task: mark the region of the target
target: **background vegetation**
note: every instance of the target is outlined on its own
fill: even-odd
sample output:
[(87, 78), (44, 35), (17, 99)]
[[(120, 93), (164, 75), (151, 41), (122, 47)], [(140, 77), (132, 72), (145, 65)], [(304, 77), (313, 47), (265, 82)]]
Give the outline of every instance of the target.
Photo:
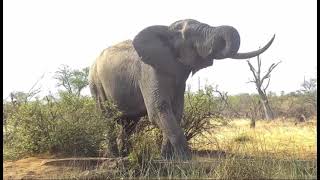
[[(292, 178), (302, 178), (315, 177), (316, 173), (315, 157), (315, 143), (309, 143), (309, 149), (294, 149), (294, 147), (304, 146), (308, 141), (299, 141), (292, 144), (284, 143), (286, 139), (280, 136), (285, 126), (296, 132), (303, 127), (305, 131), (300, 133), (307, 133), (314, 132), (315, 124), (298, 125), (302, 121), (315, 122), (317, 102), (316, 78), (302, 81), (301, 89), (290, 93), (277, 95), (271, 92), (267, 94), (272, 109), (276, 119), (271, 121), (264, 120), (264, 115), (258, 94), (247, 94), (229, 95), (218, 90), (217, 86), (208, 85), (203, 89), (196, 92), (186, 91), (185, 96), (185, 108), (182, 123), (186, 136), (193, 150), (198, 152), (202, 150), (221, 151), (231, 153), (222, 158), (216, 158), (214, 163), (201, 165), (193, 163), (186, 164), (162, 163), (155, 163), (160, 156), (161, 135), (160, 131), (147, 121), (147, 117), (143, 117), (131, 139), (133, 145), (133, 149), (128, 158), (129, 164), (106, 176), (106, 171), (98, 170), (93, 171), (95, 175), (113, 177), (119, 176), (128, 177), (185, 177), (202, 178), (206, 177), (227, 178), (241, 177), (246, 178), (284, 178), (288, 176)], [(4, 160), (15, 160), (28, 156), (45, 153), (56, 154), (66, 157), (77, 156), (100, 156), (106, 145), (107, 134), (116, 136), (119, 130), (115, 120), (120, 114), (110, 102), (106, 102), (106, 107), (110, 108), (111, 115), (107, 118), (103, 117), (97, 109), (94, 100), (90, 97), (81, 95), (81, 91), (87, 84), (88, 69), (71, 70), (68, 66), (64, 66), (56, 72), (55, 77), (57, 84), (64, 88), (56, 95), (48, 95), (42, 98), (36, 96), (39, 90), (34, 90), (27, 93), (23, 92), (13, 92), (8, 100), (3, 102)], [(224, 128), (232, 129), (233, 134), (224, 133), (223, 137), (228, 137), (228, 140), (218, 137), (219, 133), (212, 135), (213, 131), (225, 132)], [(248, 119), (253, 120), (259, 120), (256, 126), (245, 125), (245, 130), (236, 129), (246, 123)], [(232, 125), (234, 119), (245, 119), (243, 124), (239, 126)], [(281, 152), (295, 152), (290, 155), (280, 156)], [(309, 156), (298, 156), (303, 152), (310, 152)], [(312, 160), (307, 162), (301, 161), (295, 161), (300, 158)], [(273, 127), (279, 131), (272, 133), (270, 127)], [(272, 157), (271, 161), (264, 157)], [(195, 162), (201, 158), (196, 156)], [(257, 127), (254, 129), (246, 129), (250, 127)], [(266, 134), (268, 128), (269, 135), (268, 138)], [(245, 147), (240, 145), (246, 143)], [(271, 152), (270, 147), (274, 147)]]

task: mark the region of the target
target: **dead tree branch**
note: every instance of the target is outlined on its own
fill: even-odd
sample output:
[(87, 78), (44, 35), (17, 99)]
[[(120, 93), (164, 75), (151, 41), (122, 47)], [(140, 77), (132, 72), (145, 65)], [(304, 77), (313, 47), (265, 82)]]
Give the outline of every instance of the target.
[[(271, 73), (281, 62), (275, 63), (271, 64), (271, 65), (265, 75), (262, 76), (261, 73), (261, 60), (259, 56), (257, 56), (257, 66), (258, 64), (257, 70), (254, 68), (252, 64), (248, 61), (247, 62), (252, 73), (254, 77), (254, 79), (248, 82), (255, 83), (257, 91), (258, 91), (260, 98), (260, 100), (264, 110), (266, 119), (273, 119), (274, 117), (273, 113), (269, 104), (266, 91), (269, 86), (270, 83)], [(264, 87), (263, 84), (266, 79), (268, 79), (267, 83)]]

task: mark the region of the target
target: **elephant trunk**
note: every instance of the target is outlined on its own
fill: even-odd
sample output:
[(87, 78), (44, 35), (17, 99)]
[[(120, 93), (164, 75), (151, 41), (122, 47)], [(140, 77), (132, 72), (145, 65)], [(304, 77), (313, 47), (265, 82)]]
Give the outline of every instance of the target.
[(230, 26), (226, 26), (212, 27), (206, 24), (199, 24), (195, 30), (196, 31), (200, 32), (201, 36), (202, 37), (198, 37), (195, 43), (197, 50), (200, 56), (206, 59), (222, 59), (233, 56), (236, 54), (239, 48), (240, 44), (240, 38), (239, 34), (236, 29)]
[(212, 37), (211, 44), (213, 51), (213, 55), (214, 59), (222, 59), (234, 56), (237, 53), (240, 46), (240, 38), (239, 34), (237, 30), (231, 26), (221, 26), (214, 28), (213, 36)]
[(203, 30), (203, 36), (205, 40), (202, 41), (202, 43), (198, 43), (197, 48), (200, 55), (204, 58), (217, 59), (217, 60), (222, 59), (228, 58), (237, 59), (246, 59), (251, 58), (257, 56), (267, 50), (271, 45), (275, 37), (275, 34), (272, 38), (264, 47), (258, 50), (250, 52), (242, 53), (238, 53), (240, 45), (240, 37), (238, 31), (234, 27), (230, 26), (226, 26), (212, 27), (207, 25)]

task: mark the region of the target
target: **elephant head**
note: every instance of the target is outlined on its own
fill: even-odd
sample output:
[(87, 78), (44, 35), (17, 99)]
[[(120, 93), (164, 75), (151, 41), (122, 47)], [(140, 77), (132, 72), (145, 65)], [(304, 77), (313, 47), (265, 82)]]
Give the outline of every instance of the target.
[(218, 60), (227, 58), (238, 59), (246, 59), (254, 57), (262, 53), (269, 48), (273, 41), (275, 36), (262, 48), (255, 51), (244, 53), (239, 53), (238, 50), (240, 46), (240, 37), (238, 32), (233, 26), (219, 26), (215, 27), (190, 19), (175, 21), (171, 26), (165, 26), (157, 25), (148, 27), (141, 31), (133, 40), (133, 45), (141, 59), (143, 61), (161, 71), (174, 74), (179, 73), (179, 70), (184, 69), (190, 70), (194, 73), (203, 68), (212, 65), (214, 59)]

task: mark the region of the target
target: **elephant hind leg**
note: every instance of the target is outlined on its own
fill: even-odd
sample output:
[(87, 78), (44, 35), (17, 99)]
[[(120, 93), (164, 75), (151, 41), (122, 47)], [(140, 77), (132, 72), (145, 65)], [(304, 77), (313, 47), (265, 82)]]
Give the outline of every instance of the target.
[(102, 97), (100, 97), (104, 95), (100, 93), (104, 92), (102, 90), (101, 92), (101, 88), (100, 86), (98, 90), (98, 87), (97, 82), (89, 82), (89, 86), (91, 94), (92, 95), (96, 102), (96, 107), (101, 110), (102, 110)]
[(131, 134), (132, 135), (135, 131), (135, 129), (138, 123), (139, 119), (140, 118), (135, 118), (133, 119), (123, 119), (118, 123), (122, 125), (122, 129), (119, 140), (120, 140), (120, 156), (124, 157), (129, 155), (131, 148), (132, 150), (132, 145), (130, 141)]
[[(108, 119), (109, 117), (105, 108), (104, 107), (103, 103), (107, 100), (104, 90), (100, 82), (90, 82), (89, 85), (90, 90), (96, 102), (96, 105), (97, 107), (101, 112), (104, 117)], [(107, 130), (107, 139), (106, 137), (107, 144), (107, 148), (103, 156), (106, 157), (118, 157), (119, 155), (119, 150), (117, 144), (117, 135), (116, 128), (111, 126), (115, 126), (115, 123), (111, 123), (111, 125)]]

